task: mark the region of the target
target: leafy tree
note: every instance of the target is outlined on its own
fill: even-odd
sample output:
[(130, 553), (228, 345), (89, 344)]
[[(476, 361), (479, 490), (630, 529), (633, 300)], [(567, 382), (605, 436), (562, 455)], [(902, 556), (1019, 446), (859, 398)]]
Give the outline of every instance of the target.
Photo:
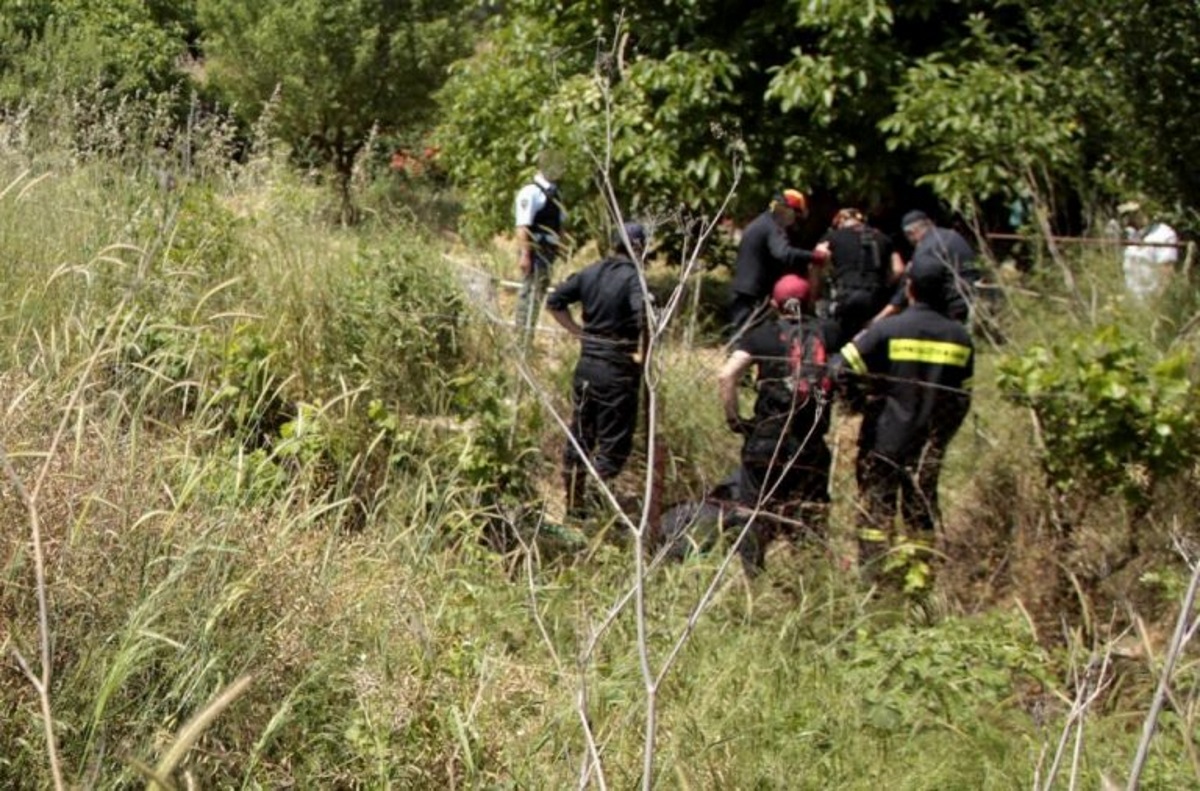
[[(463, 187), (478, 235), (507, 227), (507, 200), (539, 147), (562, 148), (571, 169), (568, 180), (585, 183), (604, 154), (611, 153), (613, 176), (627, 208), (712, 212), (740, 170), (744, 177), (733, 210), (741, 216), (757, 210), (781, 183), (838, 193), (840, 198), (874, 208), (891, 203), (923, 173), (914, 159), (895, 156), (893, 134), (882, 123), (896, 112), (898, 96), (911, 67), (939, 52), (952, 63), (973, 55), (960, 45), (974, 36), (973, 11), (996, 21), (998, 47), (1027, 39), (1028, 28), (1009, 4), (989, 2), (874, 2), (783, 0), (747, 4), (700, 0), (670, 3), (590, 1), (568, 4), (526, 0), (507, 4), (486, 29), (486, 44), (456, 70), (440, 97), (445, 113), (439, 132), (451, 176)], [(913, 128), (907, 132), (914, 141), (924, 132)]]
[(1193, 222), (1200, 202), (1200, 175), (1192, 168), (1179, 166), (1200, 158), (1200, 141), (1190, 128), (1200, 109), (1200, 87), (1195, 78), (1200, 58), (1200, 14), (1194, 0), (1025, 0), (1028, 17), (1040, 43), (1040, 50), (1059, 79), (1071, 88), (1073, 99), (1086, 134), (1080, 142), (1091, 179), (1101, 194), (1113, 200), (1136, 192), (1178, 209)]
[(920, 173), (917, 184), (926, 184), (958, 210), (971, 212), (977, 203), (992, 197), (1011, 198), (1021, 194), (1022, 186), (1037, 182), (1047, 174), (1077, 174), (1079, 165), (1078, 122), (1069, 96), (1061, 90), (1061, 74), (1054, 75), (1041, 60), (1018, 47), (998, 43), (982, 18), (974, 19), (971, 26), (973, 35), (954, 51), (934, 53), (908, 68), (897, 91), (896, 111), (880, 124), (890, 150), (903, 151), (914, 157)]
[(421, 129), (433, 116), (432, 92), (443, 83), (450, 63), (468, 52), (472, 42), (462, 4), (446, 0), (263, 0), (252, 3), (236, 0), (198, 0), (197, 10), (211, 79), (251, 117), (279, 90), (274, 122), (279, 135), (301, 156), (335, 168), (345, 221), (351, 218), (350, 181), (354, 160), (375, 130), (387, 134)]
[(73, 97), (106, 91), (116, 102), (123, 98), (167, 92), (179, 86), (184, 78), (176, 64), (184, 49), (181, 28), (155, 17), (140, 0), (106, 0), (100, 3), (83, 0), (43, 0), (39, 2), (0, 0), (0, 101), (34, 103), (46, 97)]

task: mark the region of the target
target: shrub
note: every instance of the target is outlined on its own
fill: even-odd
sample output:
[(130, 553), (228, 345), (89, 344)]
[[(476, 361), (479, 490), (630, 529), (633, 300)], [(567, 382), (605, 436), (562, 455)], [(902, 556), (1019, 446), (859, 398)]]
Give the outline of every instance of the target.
[(1192, 377), (1190, 353), (1181, 347), (1163, 354), (1127, 336), (1120, 327), (1114, 324), (1079, 332), (1051, 345), (1036, 345), (1003, 361), (999, 369), (999, 383), (1008, 400), (1031, 409), (1038, 419), (1044, 447), (1040, 461), (1051, 483), (1062, 492), (1090, 496), (1117, 490), (1134, 506), (1144, 506), (1154, 483), (1164, 481), (1190, 469), (1200, 458), (1200, 388)]

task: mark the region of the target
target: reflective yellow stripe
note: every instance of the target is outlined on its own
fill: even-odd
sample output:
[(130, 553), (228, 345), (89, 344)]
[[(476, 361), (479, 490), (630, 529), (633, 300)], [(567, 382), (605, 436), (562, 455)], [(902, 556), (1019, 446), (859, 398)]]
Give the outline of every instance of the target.
[(841, 354), (853, 371), (858, 374), (866, 374), (868, 369), (858, 350), (853, 343), (847, 343), (841, 350)]
[(889, 340), (888, 349), (889, 359), (893, 361), (916, 362), (965, 367), (970, 359), (972, 348), (960, 344), (948, 342), (924, 340), (895, 338)]

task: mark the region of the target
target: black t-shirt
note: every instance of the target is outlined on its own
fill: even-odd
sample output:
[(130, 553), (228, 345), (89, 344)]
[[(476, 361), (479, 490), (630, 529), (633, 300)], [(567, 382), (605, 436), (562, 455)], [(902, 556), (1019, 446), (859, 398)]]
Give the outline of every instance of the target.
[(636, 263), (619, 255), (595, 263), (573, 274), (552, 289), (547, 297), (546, 304), (552, 310), (567, 310), (570, 305), (578, 303), (582, 305), (582, 326), (584, 334), (581, 344), (581, 354), (617, 362), (632, 362), (631, 357), (637, 350), (644, 323), (644, 299)]

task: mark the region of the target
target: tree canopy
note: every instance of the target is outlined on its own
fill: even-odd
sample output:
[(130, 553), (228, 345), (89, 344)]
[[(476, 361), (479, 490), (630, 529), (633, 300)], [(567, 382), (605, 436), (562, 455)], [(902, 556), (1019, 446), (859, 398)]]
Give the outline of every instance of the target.
[[(711, 212), (741, 173), (734, 211), (744, 215), (782, 184), (823, 192), (871, 210), (887, 209), (916, 185), (925, 186), (949, 206), (969, 214), (988, 199), (1009, 199), (1039, 186), (1091, 200), (1113, 201), (1132, 191), (1153, 193), (1182, 211), (1196, 205), (1190, 174), (1171, 165), (1194, 144), (1182, 131), (1198, 93), (1186, 80), (1200, 56), (1193, 3), (1157, 3), (1154, 15), (1120, 2), (1083, 3), (925, 0), (905, 3), (789, 0), (744, 4), (699, 0), (667, 3), (553, 2), (525, 0), (508, 4), (490, 20), (481, 46), (455, 70), (440, 97), (443, 107), (439, 134), (452, 175), (462, 185), (476, 232), (495, 232), (507, 222), (506, 196), (526, 174), (538, 148), (560, 148), (570, 164), (569, 178), (586, 182), (609, 156), (618, 189), (634, 210), (675, 207)], [(1157, 144), (1157, 128), (1171, 133), (1171, 143)], [(1118, 144), (1136, 135), (1134, 146)]]
[(333, 164), (346, 198), (352, 164), (375, 128), (392, 134), (421, 129), (429, 124), (436, 110), (430, 94), (440, 85), (449, 63), (468, 52), (472, 43), (459, 2), (411, 0), (264, 0), (250, 4), (236, 0), (199, 0), (198, 14), (210, 78), (253, 119), (273, 96), (277, 97), (273, 113), (278, 134), (298, 151), (306, 153), (316, 162)]
[(140, 1), (0, 0), (0, 101), (8, 111), (86, 96), (116, 103), (131, 97), (174, 95), (176, 102), (198, 89), (207, 100), (233, 105), (249, 124), (270, 104), (274, 130), (304, 165), (330, 165), (347, 199), (351, 166), (373, 133), (410, 145), (436, 129), (443, 164), (460, 190), (469, 229), (481, 237), (507, 227), (509, 196), (527, 176), (540, 149), (558, 149), (568, 164), (566, 188), (582, 190), (601, 169), (611, 174), (621, 203), (636, 212), (713, 212), (736, 183), (732, 213), (745, 218), (784, 184), (875, 212), (896, 210), (917, 198), (964, 212), (1040, 189), (1058, 201), (1099, 211), (1135, 196), (1189, 229), (1200, 201), (1200, 176), (1186, 166), (1200, 152), (1188, 126), (1200, 101), (1200, 17), (1193, 0), (871, 0), (808, 0), (632, 2), (527, 0), (466, 6), (446, 0)]

